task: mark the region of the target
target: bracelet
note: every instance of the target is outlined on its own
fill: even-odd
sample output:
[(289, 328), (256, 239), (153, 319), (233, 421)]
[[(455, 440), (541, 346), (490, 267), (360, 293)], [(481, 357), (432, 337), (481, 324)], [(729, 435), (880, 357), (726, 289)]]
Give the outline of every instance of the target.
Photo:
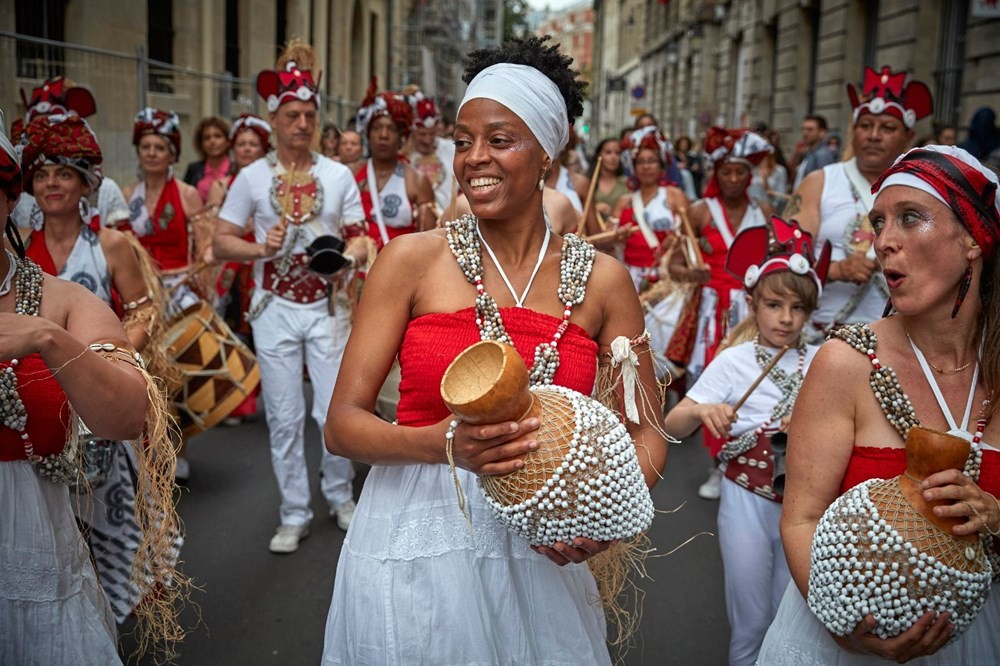
[[(991, 536), (996, 537), (1000, 537), (1000, 527), (995, 531), (989, 527), (988, 523), (984, 520), (984, 525), (987, 531)], [(1000, 500), (996, 499), (998, 498), (987, 491), (985, 494), (992, 498), (995, 506), (999, 514), (1000, 512)]]
[(111, 362), (121, 360), (138, 369), (145, 369), (145, 364), (140, 354), (125, 348), (117, 346), (112, 343), (94, 343), (89, 345), (88, 349), (101, 355), (107, 360)]
[(150, 296), (147, 292), (147, 294), (140, 298), (134, 301), (131, 301), (122, 305), (123, 309), (126, 311), (133, 311), (141, 306), (146, 304), (150, 302)]

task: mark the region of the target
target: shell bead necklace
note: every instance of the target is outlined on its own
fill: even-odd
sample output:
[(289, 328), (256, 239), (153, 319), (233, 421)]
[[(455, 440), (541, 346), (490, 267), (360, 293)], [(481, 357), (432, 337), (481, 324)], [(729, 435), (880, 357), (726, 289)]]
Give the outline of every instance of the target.
[[(561, 254), (558, 296), (564, 306), (563, 317), (550, 342), (543, 342), (536, 347), (533, 364), (530, 370), (529, 380), (532, 385), (552, 384), (559, 364), (558, 343), (568, 327), (574, 306), (584, 300), (587, 280), (592, 269), (596, 252), (593, 246), (573, 234), (567, 234), (563, 239)], [(513, 346), (513, 341), (504, 326), (497, 304), (482, 284), (483, 266), (478, 220), (469, 213), (461, 218), (447, 223), (446, 230), (448, 245), (468, 282), (476, 287), (477, 294), (475, 304), (476, 322), (482, 340), (494, 340)]]

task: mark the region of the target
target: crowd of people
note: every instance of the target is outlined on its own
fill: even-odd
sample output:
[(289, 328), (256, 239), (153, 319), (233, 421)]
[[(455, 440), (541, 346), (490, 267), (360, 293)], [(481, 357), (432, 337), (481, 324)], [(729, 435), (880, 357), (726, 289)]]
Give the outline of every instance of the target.
[[(628, 565), (641, 543), (579, 536), (536, 544), (503, 526), (490, 499), (471, 490), (479, 477), (511, 475), (539, 451), (546, 425), (531, 409), (515, 422), (473, 423), (454, 418), (438, 387), (454, 359), (480, 340), (508, 343), (524, 359), (532, 386), (556, 385), (605, 402), (619, 417), (648, 488), (662, 478), (669, 443), (700, 432), (712, 466), (699, 496), (717, 501), (731, 664), (996, 663), (1000, 601), (994, 590), (959, 637), (954, 616), (922, 600), (922, 611), (888, 635), (875, 601), (837, 633), (814, 605), (816, 549), (826, 510), (843, 494), (874, 479), (910, 474), (907, 438), (921, 424), (969, 442), (968, 464), (912, 479), (936, 517), (954, 520), (949, 538), (972, 540), (995, 562), (1000, 530), (1000, 426), (992, 422), (1000, 373), (997, 174), (1000, 135), (988, 108), (976, 113), (963, 147), (953, 126), (917, 141), (914, 125), (934, 110), (928, 87), (886, 67), (847, 89), (853, 121), (841, 137), (818, 115), (807, 115), (787, 161), (774, 129), (709, 127), (702, 137), (673, 139), (648, 113), (586, 154), (572, 127), (583, 110), (584, 83), (559, 49), (533, 36), (469, 54), (465, 93), (452, 123), (418, 87), (382, 91), (374, 78), (349, 127), (323, 122), (312, 48), (295, 39), (256, 82), (267, 116), (204, 117), (192, 136), (197, 158), (180, 179), (181, 120), (172, 109), (141, 108), (133, 120), (138, 180), (121, 188), (105, 175), (100, 142), (86, 121), (98, 105), (85, 87), (57, 77), (34, 89), (24, 114), (0, 140), (0, 201), (8, 212), (0, 277), (0, 495), (19, 510), (0, 530), (0, 663), (118, 663), (116, 626), (139, 614), (141, 643), (165, 652), (184, 635), (176, 620), (189, 583), (176, 565), (183, 542), (171, 491), (193, 473), (185, 455), (192, 435), (221, 423), (237, 425), (263, 408), (280, 502), (270, 552), (294, 554), (314, 519), (305, 451), (306, 381), (311, 382), (311, 415), (322, 433), (320, 487), (331, 520), (346, 532), (327, 620), (323, 663), (611, 663), (606, 619), (623, 617), (598, 570)], [(567, 497), (557, 474), (540, 485), (527, 516)], [(590, 465), (585, 417), (570, 454)], [(371, 466), (360, 498), (351, 494), (355, 462)], [(618, 485), (618, 475), (599, 471), (590, 484)]]

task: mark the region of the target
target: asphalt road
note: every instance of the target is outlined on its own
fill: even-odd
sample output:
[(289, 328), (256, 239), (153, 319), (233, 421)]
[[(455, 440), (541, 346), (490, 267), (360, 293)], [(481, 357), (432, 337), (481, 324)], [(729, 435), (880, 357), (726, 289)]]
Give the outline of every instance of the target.
[[(319, 434), (311, 421), (306, 430), (309, 465), (314, 482), (314, 519), (309, 536), (294, 555), (273, 555), (266, 548), (278, 522), (278, 495), (270, 465), (266, 426), (261, 415), (256, 421), (235, 427), (218, 427), (193, 439), (188, 446), (193, 475), (178, 505), (186, 528), (186, 541), (182, 551), (183, 569), (200, 587), (193, 595), (194, 606), (185, 613), (184, 624), (191, 629), (176, 653), (176, 663), (190, 665), (251, 664), (318, 664), (322, 653), (325, 622), (344, 533), (328, 517), (318, 486)], [(658, 515), (649, 534), (657, 552), (647, 562), (648, 579), (640, 583), (646, 594), (640, 628), (635, 644), (621, 662), (628, 665), (725, 664), (729, 630), (725, 615), (721, 561), (716, 538), (714, 534), (717, 503), (698, 499), (696, 490), (705, 477), (709, 459), (699, 442), (690, 440), (671, 449), (665, 478), (652, 492), (657, 509), (671, 512)], [(365, 469), (359, 465), (355, 496), (361, 491)], [(127, 654), (133, 644), (127, 635), (121, 640)]]

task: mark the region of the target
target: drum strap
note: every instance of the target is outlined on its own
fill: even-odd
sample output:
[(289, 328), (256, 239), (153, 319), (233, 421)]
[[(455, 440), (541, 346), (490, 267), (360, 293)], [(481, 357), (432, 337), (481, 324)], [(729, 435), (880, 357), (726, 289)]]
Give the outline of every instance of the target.
[[(645, 208), (642, 198), (641, 191), (638, 190), (631, 195), (634, 219), (649, 248), (655, 252), (660, 246), (659, 240), (646, 221)], [(665, 188), (659, 188), (658, 192), (658, 196), (666, 196)]]

